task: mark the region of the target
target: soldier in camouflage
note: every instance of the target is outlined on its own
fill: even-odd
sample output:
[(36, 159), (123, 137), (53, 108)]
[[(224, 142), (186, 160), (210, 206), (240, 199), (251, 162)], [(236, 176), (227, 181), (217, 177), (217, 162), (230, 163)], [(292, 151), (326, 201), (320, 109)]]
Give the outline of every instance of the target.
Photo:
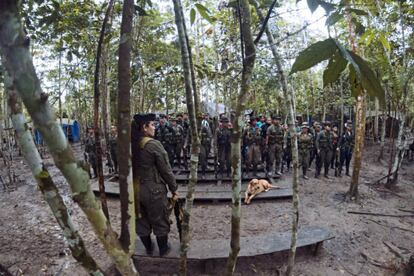
[(204, 179), (208, 163), (208, 157), (212, 139), (211, 129), (210, 129), (209, 125), (203, 124), (201, 124), (200, 135), (200, 158), (199, 156), (202, 173), (202, 179)]
[(244, 140), (246, 143), (247, 148), (246, 171), (248, 176), (251, 165), (253, 168), (253, 173), (256, 177), (257, 173), (257, 166), (261, 161), (261, 152), (262, 140), (261, 129), (257, 125), (257, 119), (253, 117), (250, 120), (250, 125), (245, 131), (244, 135), (245, 139)]
[(114, 169), (115, 174), (119, 173), (118, 172), (118, 167), (117, 148), (117, 127), (115, 126), (111, 126), (111, 130), (109, 140), (109, 146), (110, 156)]
[(96, 146), (94, 134), (94, 129), (89, 127), (88, 131), (88, 135), (85, 141), (85, 152), (87, 155), (87, 160), (91, 167), (92, 167), (93, 173), (93, 177), (92, 176), (90, 172), (89, 173), (90, 178), (95, 178), (97, 178), (98, 174), (97, 173), (97, 163), (96, 150)]
[(330, 163), (332, 158), (333, 146), (333, 136), (331, 132), (330, 126), (332, 125), (328, 121), (324, 123), (324, 130), (321, 131), (318, 135), (316, 139), (316, 145), (317, 153), (320, 159), (321, 164), (318, 168), (317, 172), (316, 177), (319, 177), (321, 170), (322, 164), (324, 167), (324, 176), (329, 179), (328, 175)]
[(168, 241), (168, 236), (170, 229), (169, 213), (167, 209), (168, 204), (167, 193), (167, 186), (174, 198), (178, 198), (177, 189), (178, 188), (165, 150), (161, 143), (153, 138), (155, 134), (155, 125), (154, 127), (155, 114), (136, 114), (134, 118), (131, 129), (132, 133), (131, 138), (134, 190), (139, 192), (139, 194), (135, 194), (137, 203), (136, 208), (137, 215), (136, 226), (136, 231), (141, 240), (146, 248), (147, 254), (152, 255), (153, 251), (153, 243), (151, 237), (151, 231), (155, 234), (159, 250), (160, 256), (164, 256), (171, 250)]
[(179, 124), (177, 123), (177, 119), (175, 118), (171, 118), (172, 125), (171, 127), (173, 135), (172, 141), (173, 153), (173, 159), (177, 160), (178, 168), (181, 168), (181, 155), (183, 147), (184, 141), (184, 131), (183, 127)]
[(170, 166), (173, 167), (174, 161), (174, 155), (173, 136), (173, 132), (171, 128), (171, 126), (169, 126), (169, 122), (167, 121), (165, 116), (160, 116), (159, 126), (156, 130), (155, 138), (160, 141), (167, 153), (169, 158)]
[(283, 152), (284, 140), (284, 131), (280, 124), (280, 117), (274, 116), (273, 119), (273, 123), (267, 130), (267, 135), (266, 146), (268, 147), (269, 155), (269, 170), (272, 170), (275, 161), (275, 174), (281, 175), (281, 164)]
[(229, 176), (231, 169), (230, 155), (231, 149), (231, 130), (229, 127), (229, 119), (226, 117), (222, 117), (220, 121), (221, 125), (216, 131), (216, 136), (215, 140), (217, 145), (217, 150), (219, 165), (219, 172), (222, 178), (223, 178), (224, 167), (226, 167), (226, 175)]
[(309, 128), (308, 124), (304, 121), (301, 128), (301, 132), (298, 138), (298, 148), (300, 164), (302, 167), (303, 177), (304, 179), (308, 179), (307, 175), (306, 177), (307, 172), (310, 162), (310, 153), (313, 147), (313, 138), (311, 134), (309, 132)]
[(346, 130), (343, 133), (339, 140), (338, 147), (339, 145), (340, 154), (339, 175), (340, 176), (341, 176), (344, 163), (345, 163), (346, 167), (346, 175), (350, 177), (349, 171), (350, 163), (354, 146), (354, 141), (355, 139), (352, 126), (352, 122), (347, 122)]

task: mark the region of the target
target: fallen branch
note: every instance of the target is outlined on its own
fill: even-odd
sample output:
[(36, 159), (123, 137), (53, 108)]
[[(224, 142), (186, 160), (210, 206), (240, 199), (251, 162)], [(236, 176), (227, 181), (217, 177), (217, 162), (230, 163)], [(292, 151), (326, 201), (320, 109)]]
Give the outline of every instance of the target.
[(397, 210), (404, 212), (414, 213), (414, 210), (409, 210), (400, 208)]
[(350, 275), (355, 276), (360, 275), (355, 273), (354, 273), (351, 271), (343, 264), (338, 260), (338, 263), (342, 266), (344, 270), (350, 274)]
[(398, 197), (403, 198), (405, 199), (406, 198), (402, 196), (397, 193), (392, 191), (388, 189), (375, 188), (376, 191), (381, 192), (390, 193)]
[(414, 233), (414, 230), (413, 230), (406, 228), (398, 226), (390, 226), (371, 219), (368, 219), (368, 220), (373, 222), (379, 225), (393, 229), (396, 229), (409, 232)]
[(349, 214), (353, 214), (368, 215), (377, 216), (394, 217), (414, 217), (414, 213), (413, 215), (399, 215), (391, 214), (375, 213), (366, 212), (352, 211), (348, 211)]
[(401, 253), (401, 250), (397, 248), (397, 247), (390, 243), (383, 241), (384, 245), (386, 245), (392, 253), (396, 254), (395, 255), (403, 260), (405, 260), (405, 256)]
[(394, 270), (394, 268), (386, 265), (385, 264), (380, 262), (376, 260), (372, 257), (368, 255), (368, 254), (364, 252), (360, 252), (361, 256), (368, 262), (373, 265), (379, 267), (389, 270)]

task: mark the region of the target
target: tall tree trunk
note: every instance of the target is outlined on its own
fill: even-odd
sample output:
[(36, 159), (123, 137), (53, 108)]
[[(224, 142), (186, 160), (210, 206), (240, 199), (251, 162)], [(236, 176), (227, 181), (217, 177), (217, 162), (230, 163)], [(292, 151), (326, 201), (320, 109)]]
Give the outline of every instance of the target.
[(238, 13), (240, 24), (241, 47), (242, 51), (243, 68), (242, 72), (240, 92), (237, 98), (237, 102), (235, 110), (235, 115), (233, 123), (233, 130), (231, 136), (232, 191), (232, 205), (231, 228), (231, 234), (230, 251), (226, 266), (226, 275), (233, 275), (235, 268), (238, 254), (240, 250), (240, 228), (241, 206), (241, 200), (240, 196), (241, 188), (241, 155), (240, 150), (242, 131), (242, 113), (245, 109), (250, 90), (251, 80), (256, 55), (256, 51), (250, 27), (251, 27), (251, 18), (249, 2), (248, 0), (238, 0)]
[(386, 126), (387, 116), (388, 115), (384, 114), (380, 117), (382, 118), (382, 122), (380, 146), (380, 153), (377, 160), (379, 160), (377, 161), (383, 160), (385, 144), (386, 132)]
[(404, 154), (404, 145), (402, 140), (403, 132), (404, 134), (405, 121), (405, 117), (403, 113), (400, 119), (399, 128), (396, 144), (392, 146), (394, 146), (396, 151), (391, 171), (392, 175), (392, 176), (388, 178), (386, 186), (388, 188), (394, 188), (396, 185), (398, 181), (398, 170), (403, 158)]
[[(298, 180), (299, 176), (298, 165), (298, 148), (297, 137), (295, 129), (295, 121), (296, 117), (294, 107), (293, 89), (288, 89), (288, 84), (286, 78), (281, 62), (280, 54), (277, 50), (273, 35), (266, 24), (265, 28), (267, 39), (272, 51), (273, 56), (279, 75), (283, 93), (283, 95), (287, 102), (288, 120), (289, 131), (292, 138), (292, 153), (293, 175), (292, 181), (293, 195), (292, 229), (291, 244), (289, 253), (288, 264), (286, 272), (286, 275), (292, 275), (295, 260), (297, 236), (299, 217), (299, 199)], [(264, 18), (262, 13), (256, 0), (253, 0), (252, 2), (261, 21), (264, 25)]]
[(109, 214), (106, 197), (105, 190), (102, 159), (102, 148), (100, 134), (99, 116), (100, 110), (99, 111), (100, 97), (100, 86), (99, 81), (101, 65), (101, 55), (106, 28), (114, 1), (115, 0), (110, 0), (108, 4), (104, 19), (102, 25), (98, 42), (97, 48), (96, 59), (96, 63), (94, 77), (94, 131), (96, 148), (97, 166), (98, 177), (100, 196), (103, 211), (109, 222)]
[(366, 121), (365, 110), (366, 104), (365, 102), (366, 98), (365, 91), (361, 90), (360, 94), (357, 98), (356, 105), (356, 132), (355, 137), (354, 160), (352, 176), (351, 181), (350, 188), (348, 192), (348, 195), (351, 200), (355, 200), (358, 199), (358, 190), (359, 176), (361, 168), (363, 151), (365, 135), (365, 125)]
[(123, 6), (121, 27), (119, 51), (118, 70), (118, 135), (117, 145), (118, 149), (119, 179), (121, 207), (121, 234), (120, 239), (121, 243), (130, 256), (134, 253), (135, 247), (136, 232), (135, 227), (135, 217), (134, 190), (130, 165), (131, 159), (130, 144), (131, 146), (131, 135), (130, 92), (131, 88), (130, 75), (131, 47), (132, 35), (132, 29), (134, 6), (134, 0), (125, 0)]
[(101, 242), (118, 269), (124, 275), (136, 275), (137, 273), (128, 254), (124, 250), (117, 238), (117, 234), (113, 230), (107, 220), (89, 185), (89, 175), (82, 161), (77, 161), (59, 124), (57, 123), (47, 99), (48, 95), (42, 91), (39, 80), (36, 74), (29, 48), (29, 40), (25, 35), (21, 23), (22, 21), (18, 12), (17, 1), (0, 1), (0, 47), (3, 57), (3, 63), (27, 109), (36, 127), (39, 131), (47, 145), (56, 165), (66, 179), (71, 188), (73, 200), (79, 204), (93, 228), (97, 237)]
[(377, 142), (379, 137), (379, 111), (379, 99), (377, 98), (374, 99), (375, 103), (375, 112), (374, 129), (374, 141)]
[(339, 86), (341, 101), (340, 122), (340, 126), (339, 131), (340, 137), (341, 137), (344, 130), (344, 101), (343, 88), (343, 84), (341, 76), (339, 82)]
[(192, 67), (191, 58), (191, 53), (189, 50), (188, 39), (185, 26), (185, 20), (183, 15), (181, 1), (179, 0), (173, 0), (175, 16), (180, 46), (186, 95), (186, 101), (190, 122), (190, 129), (192, 136), (191, 159), (190, 176), (186, 198), (183, 217), (182, 226), (181, 246), (180, 250), (181, 260), (180, 269), (181, 275), (187, 275), (187, 253), (190, 240), (190, 220), (193, 203), (195, 186), (197, 182), (197, 173), (200, 148), (200, 144), (196, 118), (196, 110), (197, 102), (195, 98), (195, 88), (193, 85), (195, 81), (195, 77), (192, 75), (194, 71)]
[[(353, 171), (351, 181), (350, 188), (347, 194), (347, 197), (352, 200), (357, 200), (359, 195), (358, 192), (359, 176), (361, 168), (362, 162), (362, 158), (364, 146), (365, 135), (366, 121), (366, 94), (360, 83), (356, 84), (351, 84), (355, 86), (351, 87), (357, 92), (356, 107), (355, 122), (356, 120), (355, 142)], [(354, 23), (352, 21), (351, 15), (347, 12), (346, 17), (348, 22), (349, 32), (349, 41), (353, 51), (355, 54), (357, 50), (356, 48), (354, 27)]]
[[(102, 270), (91, 256), (85, 247), (84, 243), (73, 223), (66, 206), (56, 186), (47, 169), (44, 165), (35, 144), (31, 133), (22, 112), (22, 104), (16, 92), (13, 87), (9, 85), (5, 85), (8, 92), (12, 123), (17, 135), (18, 143), (22, 151), (24, 157), (32, 173), (45, 200), (48, 204), (60, 227), (71, 251), (73, 256), (84, 268), (90, 275), (103, 275)], [(8, 82), (5, 79), (5, 84)]]

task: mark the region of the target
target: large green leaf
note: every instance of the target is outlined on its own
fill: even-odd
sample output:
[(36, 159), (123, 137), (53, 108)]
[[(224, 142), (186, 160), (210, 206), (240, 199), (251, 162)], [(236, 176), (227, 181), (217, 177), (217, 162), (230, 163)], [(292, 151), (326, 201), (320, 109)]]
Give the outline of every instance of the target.
[(355, 9), (352, 8), (348, 9), (349, 11), (355, 13), (357, 15), (367, 16), (368, 14), (367, 12), (359, 9)]
[(195, 5), (198, 11), (202, 17), (210, 23), (213, 24), (214, 20), (210, 15), (209, 13), (210, 13), (208, 9), (204, 6), (198, 3), (195, 4)]
[(340, 75), (344, 70), (345, 69), (348, 62), (347, 60), (343, 58), (339, 51), (338, 49), (334, 56), (330, 59), (327, 68), (324, 70), (323, 75), (323, 84), (325, 88), (328, 84), (335, 82), (338, 79)]
[(356, 72), (355, 68), (350, 64), (348, 67), (349, 67), (349, 79), (350, 83), (351, 95), (356, 98), (357, 97), (362, 93), (363, 93), (363, 89), (362, 89), (360, 81)]
[(391, 46), (389, 42), (383, 33), (382, 32), (379, 36), (379, 39), (384, 48), (389, 52), (390, 50), (391, 52)]
[(344, 17), (343, 16), (342, 14), (341, 14), (337, 11), (333, 13), (326, 19), (326, 21), (325, 25), (328, 26), (334, 25), (337, 22)]
[(324, 8), (327, 14), (328, 14), (334, 10), (335, 9), (335, 5), (331, 3), (320, 0), (318, 0), (319, 5), (323, 8)]
[(372, 69), (370, 67), (367, 61), (366, 61), (358, 55), (352, 52), (348, 51), (359, 67), (361, 74), (359, 74), (363, 88), (367, 91), (370, 96), (378, 98), (381, 103), (385, 103), (385, 92), (382, 87), (379, 80), (376, 76)]
[(307, 2), (308, 6), (312, 13), (317, 9), (319, 5), (319, 1), (317, 0), (307, 0)]
[(193, 25), (195, 21), (196, 13), (195, 9), (193, 7), (190, 12), (190, 21), (191, 25)]
[(337, 48), (334, 40), (330, 38), (323, 41), (316, 42), (301, 52), (300, 52), (293, 65), (290, 74), (292, 74), (296, 72), (305, 70), (321, 62), (330, 58), (335, 52)]
[(344, 48), (337, 40), (334, 40), (335, 43), (340, 52), (341, 56), (346, 59), (349, 63), (351, 63), (354, 68), (359, 76), (360, 74), (361, 76), (361, 71), (358, 65), (351, 55), (350, 55), (349, 51)]

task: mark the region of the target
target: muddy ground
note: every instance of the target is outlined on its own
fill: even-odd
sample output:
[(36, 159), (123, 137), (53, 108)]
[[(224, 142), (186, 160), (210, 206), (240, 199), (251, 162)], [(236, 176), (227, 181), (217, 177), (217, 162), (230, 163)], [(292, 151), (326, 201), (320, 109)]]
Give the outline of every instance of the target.
[[(392, 217), (349, 214), (350, 210), (390, 214), (409, 215), (414, 213), (403, 212), (398, 209), (414, 210), (414, 162), (404, 162), (400, 172), (400, 180), (397, 189), (391, 192), (378, 185), (374, 186), (368, 185), (388, 173), (384, 162), (379, 164), (376, 160), (379, 150), (379, 145), (366, 146), (359, 187), (361, 198), (357, 204), (344, 201), (344, 195), (349, 186), (350, 178), (346, 176), (304, 180), (300, 179), (300, 225), (317, 225), (325, 227), (333, 233), (335, 238), (324, 243), (317, 256), (313, 256), (303, 249), (299, 253), (294, 271), (294, 275), (395, 275), (401, 272), (401, 264), (414, 250), (414, 217)], [(15, 275), (87, 275), (71, 256), (60, 229), (37, 187), (28, 168), (20, 157), (15, 156), (13, 169), (21, 182), (12, 185), (13, 191), (0, 188), (0, 264)], [(250, 206), (242, 205), (241, 236), (247, 236), (289, 230), (291, 219), (291, 200), (279, 200), (277, 201), (254, 201)], [(196, 203), (191, 217), (193, 239), (212, 239), (230, 237), (230, 203)], [(49, 157), (45, 161), (69, 208), (75, 222), (89, 249), (104, 268), (108, 268), (110, 264), (109, 259), (96, 239), (85, 217), (77, 205), (71, 201), (69, 187)], [(240, 259), (237, 268), (236, 275), (278, 275), (287, 260), (287, 253)], [(142, 275), (174, 275), (176, 265), (162, 264), (156, 261), (142, 261), (138, 263)], [(108, 202), (112, 223), (119, 231), (119, 199), (111, 197)], [(280, 186), (290, 185), (290, 173), (286, 173), (279, 181)], [(218, 276), (224, 264), (219, 262), (209, 274)], [(194, 275), (203, 274), (196, 265), (189, 274)], [(178, 239), (176, 227), (172, 226), (171, 239)], [(81, 159), (80, 145), (75, 145), (75, 150)], [(1, 161), (1, 175), (6, 176), (6, 170)], [(387, 248), (386, 244), (390, 244), (393, 249)], [(388, 150), (385, 159), (389, 160)], [(309, 175), (314, 173), (313, 167)]]

